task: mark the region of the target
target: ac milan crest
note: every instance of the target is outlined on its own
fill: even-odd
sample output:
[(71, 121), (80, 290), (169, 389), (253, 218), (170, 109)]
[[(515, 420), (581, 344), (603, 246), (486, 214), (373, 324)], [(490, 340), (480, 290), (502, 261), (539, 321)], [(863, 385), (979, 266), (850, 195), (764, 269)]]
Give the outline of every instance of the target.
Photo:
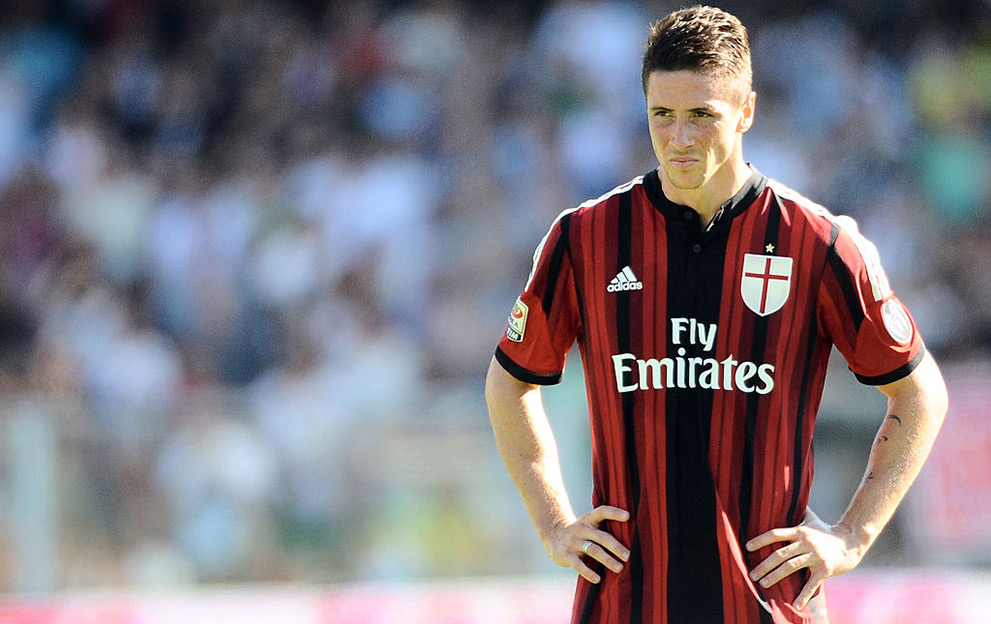
[(741, 282), (741, 294), (744, 302), (752, 311), (761, 316), (766, 316), (780, 310), (789, 298), (793, 258), (754, 254), (747, 253), (744, 258)]

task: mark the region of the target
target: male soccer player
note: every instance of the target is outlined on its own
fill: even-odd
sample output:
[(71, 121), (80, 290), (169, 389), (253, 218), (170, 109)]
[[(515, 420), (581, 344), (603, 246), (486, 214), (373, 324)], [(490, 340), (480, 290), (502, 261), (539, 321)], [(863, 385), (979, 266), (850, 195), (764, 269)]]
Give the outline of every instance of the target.
[[(695, 7), (673, 13), (652, 27), (641, 67), (650, 137), (660, 167), (559, 216), (534, 253), (534, 264), (488, 372), (486, 394), (497, 445), (551, 559), (580, 573), (572, 617), (574, 623), (737, 624), (825, 622), (819, 590), (824, 580), (854, 568), (893, 514), (930, 450), (947, 408), (945, 385), (908, 312), (891, 291), (873, 246), (857, 232), (855, 224), (764, 177), (742, 159), (742, 137), (755, 119), (749, 48), (745, 29), (735, 17), (712, 7)], [(876, 385), (889, 401), (863, 478), (842, 518), (830, 526), (806, 508), (813, 474), (811, 439), (831, 349), (835, 345), (861, 383)], [(541, 403), (540, 386), (560, 380), (567, 351), (576, 339), (582, 355), (590, 411), (594, 492), (592, 511), (576, 518), (563, 484), (555, 442)]]

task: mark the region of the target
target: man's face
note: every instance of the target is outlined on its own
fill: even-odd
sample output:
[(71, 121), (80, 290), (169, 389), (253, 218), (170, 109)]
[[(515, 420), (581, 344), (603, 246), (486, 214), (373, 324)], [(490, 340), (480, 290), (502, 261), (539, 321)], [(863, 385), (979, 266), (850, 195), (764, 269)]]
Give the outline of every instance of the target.
[(687, 191), (698, 190), (706, 186), (734, 154), (735, 149), (742, 159), (741, 138), (753, 122), (754, 94), (743, 97), (737, 84), (730, 79), (698, 74), (689, 70), (678, 71), (655, 71), (648, 76), (646, 96), (650, 135), (654, 151), (664, 175), (674, 188)]

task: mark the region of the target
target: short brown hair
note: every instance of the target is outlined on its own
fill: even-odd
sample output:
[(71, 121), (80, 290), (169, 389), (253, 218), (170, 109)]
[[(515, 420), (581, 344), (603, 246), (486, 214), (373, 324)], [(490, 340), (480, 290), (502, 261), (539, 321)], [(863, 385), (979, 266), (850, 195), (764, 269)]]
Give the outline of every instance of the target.
[(736, 17), (720, 9), (706, 6), (695, 6), (674, 12), (656, 23), (651, 28), (643, 58), (642, 71), (642, 84), (645, 94), (649, 75), (654, 71), (673, 71), (690, 70), (697, 73), (739, 79), (745, 95), (751, 91), (752, 74), (749, 41), (746, 29)]

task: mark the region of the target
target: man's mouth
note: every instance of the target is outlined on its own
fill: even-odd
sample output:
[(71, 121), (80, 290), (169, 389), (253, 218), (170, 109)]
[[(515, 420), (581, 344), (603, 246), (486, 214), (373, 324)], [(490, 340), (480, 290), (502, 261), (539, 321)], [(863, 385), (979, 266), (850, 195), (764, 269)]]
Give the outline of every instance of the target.
[(698, 158), (685, 156), (676, 156), (668, 159), (668, 162), (676, 168), (688, 168), (698, 164), (699, 160)]

